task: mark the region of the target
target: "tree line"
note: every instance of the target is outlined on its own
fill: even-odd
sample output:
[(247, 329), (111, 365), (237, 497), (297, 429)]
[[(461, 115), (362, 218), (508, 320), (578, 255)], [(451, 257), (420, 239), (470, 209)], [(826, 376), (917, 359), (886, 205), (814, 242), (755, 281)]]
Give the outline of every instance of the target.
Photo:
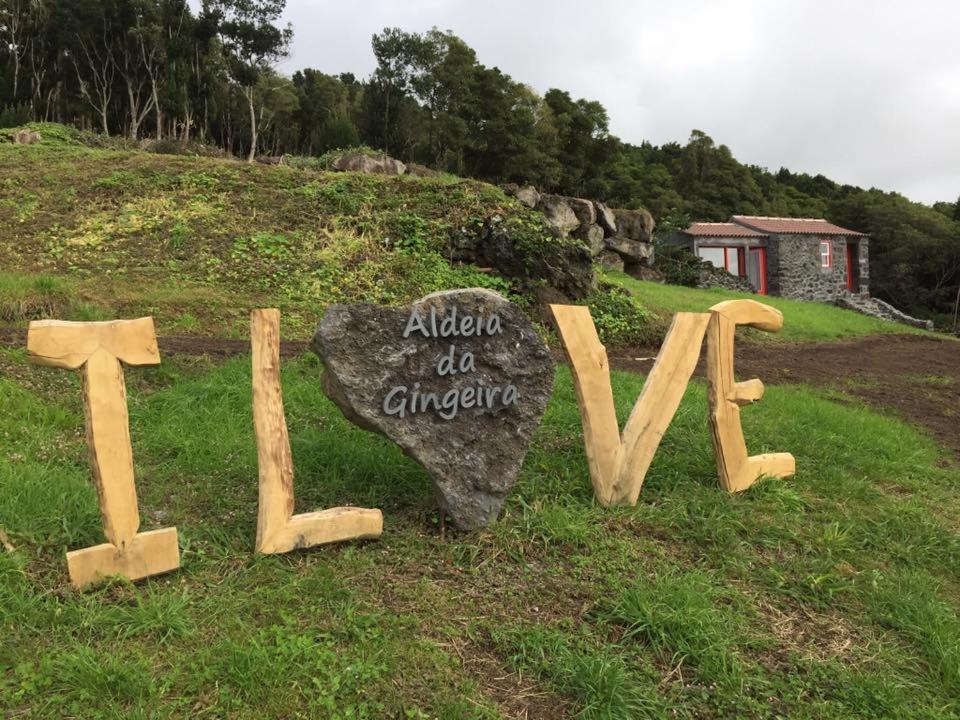
[(611, 133), (607, 111), (600, 102), (575, 97), (556, 87), (541, 94), (497, 68), (483, 65), (472, 48), (452, 32), (433, 29), (420, 34), (389, 27), (371, 37), (377, 67), (368, 79), (305, 68), (288, 77), (276, 72), (276, 63), (286, 55), (294, 30), (279, 23), (286, 0), (203, 0), (195, 12), (185, 0), (0, 0), (0, 128), (33, 120), (63, 122), (105, 133), (182, 145), (204, 142), (252, 161), (257, 154), (318, 156), (334, 149), (364, 145), (431, 168), (497, 183), (532, 183), (542, 190), (601, 199), (614, 206), (649, 209), (665, 232), (695, 220), (723, 220), (734, 214), (823, 217), (871, 234), (871, 286), (874, 293), (906, 309), (945, 316), (952, 313), (960, 278), (960, 202), (924, 206), (897, 194), (835, 183), (826, 177), (740, 164), (728, 148), (696, 129), (686, 142), (628, 144)]

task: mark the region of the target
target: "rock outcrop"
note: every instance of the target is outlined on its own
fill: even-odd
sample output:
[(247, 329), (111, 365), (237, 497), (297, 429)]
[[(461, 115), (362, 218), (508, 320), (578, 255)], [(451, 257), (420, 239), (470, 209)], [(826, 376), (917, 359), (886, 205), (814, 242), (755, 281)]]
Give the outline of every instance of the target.
[(530, 281), (544, 280), (569, 298), (578, 299), (586, 297), (596, 288), (596, 279), (592, 265), (592, 256), (586, 245), (573, 242), (558, 244), (545, 244), (541, 251), (518, 241), (509, 223), (496, 214), (486, 222), (479, 232), (462, 229), (451, 235), (451, 260), (486, 267), (494, 267), (501, 275)]
[(21, 129), (12, 133), (11, 138), (13, 144), (17, 144), (28, 145), (40, 142), (42, 138), (41, 133), (27, 129)]
[(406, 166), (403, 162), (385, 155), (369, 155), (362, 153), (347, 153), (336, 158), (331, 164), (332, 169), (338, 171), (349, 171), (374, 174), (395, 175), (405, 174)]
[(639, 267), (652, 265), (654, 257), (652, 235), (655, 224), (651, 214), (645, 210), (612, 209), (598, 201), (552, 194), (538, 194), (533, 186), (521, 187), (515, 184), (502, 186), (504, 191), (529, 207), (534, 207), (544, 215), (553, 234), (559, 238), (572, 237), (582, 240), (592, 258), (597, 258), (603, 253), (609, 252), (616, 253), (623, 263), (618, 263), (608, 256), (603, 264), (605, 268), (623, 269), (628, 272), (635, 272)]

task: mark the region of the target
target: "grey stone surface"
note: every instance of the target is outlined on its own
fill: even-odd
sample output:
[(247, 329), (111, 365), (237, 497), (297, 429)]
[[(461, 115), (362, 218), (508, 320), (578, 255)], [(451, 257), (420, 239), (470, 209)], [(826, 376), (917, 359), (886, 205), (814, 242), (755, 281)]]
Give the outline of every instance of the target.
[(578, 198), (568, 197), (563, 199), (574, 213), (581, 227), (587, 227), (596, 223), (596, 213), (593, 201)]
[[(825, 302), (832, 302), (837, 298), (849, 294), (846, 283), (846, 238), (816, 235), (781, 234), (773, 235), (769, 239), (767, 260), (768, 276), (768, 292), (785, 297)], [(869, 273), (866, 242), (859, 241), (858, 261), (860, 272), (859, 292), (868, 294)], [(820, 241), (830, 242), (832, 250), (832, 265), (828, 268), (821, 267), (820, 252)]]
[(655, 225), (652, 215), (646, 210), (612, 209), (617, 227), (617, 236), (643, 242), (650, 242)]
[(598, 225), (593, 224), (585, 226), (581, 225), (574, 233), (575, 237), (581, 238), (590, 249), (592, 258), (598, 255), (605, 249), (604, 236), (604, 230)]
[(451, 260), (496, 268), (499, 273), (508, 277), (530, 280), (544, 280), (571, 298), (578, 299), (585, 297), (596, 288), (596, 277), (593, 270), (590, 250), (583, 244), (571, 242), (565, 243), (559, 248), (545, 245), (542, 251), (519, 243), (509, 224), (496, 214), (486, 222), (479, 233), (462, 229), (451, 234)]
[(605, 237), (610, 237), (617, 234), (617, 227), (615, 215), (612, 210), (603, 203), (598, 201), (594, 202), (597, 222), (604, 230)]
[(621, 255), (625, 260), (637, 262), (652, 262), (654, 254), (654, 247), (652, 243), (637, 241), (617, 236), (604, 239), (607, 248)]
[(836, 298), (836, 304), (841, 307), (859, 312), (866, 315), (932, 331), (934, 327), (933, 321), (916, 318), (901, 311), (890, 304), (876, 298), (851, 294), (847, 293)]
[(41, 141), (42, 138), (40, 133), (26, 129), (22, 129), (14, 132), (11, 137), (13, 143), (27, 145), (36, 143)]
[(407, 170), (403, 162), (385, 155), (372, 156), (361, 153), (349, 153), (336, 158), (331, 165), (332, 169), (339, 171), (352, 171), (372, 174), (401, 175)]
[(610, 250), (604, 250), (598, 257), (601, 267), (606, 270), (624, 271), (624, 260), (619, 254)]
[[(324, 360), (323, 390), (352, 422), (390, 438), (428, 471), (441, 507), (460, 529), (475, 529), (494, 522), (525, 458), (531, 436), (541, 419), (554, 386), (554, 359), (524, 313), (499, 295), (483, 288), (433, 293), (404, 308), (363, 305), (333, 305), (327, 309), (310, 347)], [(466, 318), (483, 317), (484, 334), (470, 333), (435, 337), (451, 326), (463, 331)], [(414, 391), (440, 399), (421, 405), (419, 395), (410, 412)], [(452, 345), (455, 373), (439, 373), (447, 367)], [(428, 338), (414, 320), (414, 311), (424, 320)], [(456, 321), (444, 323), (456, 307)], [(492, 324), (494, 316), (499, 318), (499, 333)], [(478, 408), (473, 401), (478, 394), (483, 400)], [(436, 318), (437, 334), (433, 329), (431, 311)]]
[(514, 195), (518, 201), (531, 208), (535, 208), (539, 202), (540, 198), (540, 193), (532, 185), (518, 188)]
[(550, 194), (541, 194), (537, 207), (544, 215), (552, 231), (559, 237), (566, 237), (580, 225), (580, 221), (564, 197)]

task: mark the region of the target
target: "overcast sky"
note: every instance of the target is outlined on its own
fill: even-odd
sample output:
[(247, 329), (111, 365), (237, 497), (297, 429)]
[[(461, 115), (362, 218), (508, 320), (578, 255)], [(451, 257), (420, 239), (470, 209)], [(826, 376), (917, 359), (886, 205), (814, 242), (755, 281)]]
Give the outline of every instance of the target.
[(650, 0), (535, 1), (505, 0), (288, 0), (286, 15), (295, 32), (291, 56), (280, 68), (288, 73), (305, 66), (331, 73), (349, 71), (365, 78), (375, 67), (369, 37), (387, 25), (420, 32), (435, 26), (453, 31), (477, 51), (480, 60), (543, 92), (555, 86), (576, 97), (599, 100), (608, 110), (611, 131), (629, 143), (685, 141), (693, 127), (704, 130), (718, 142), (728, 145), (739, 160), (776, 170), (780, 167), (826, 175), (836, 181), (895, 190), (918, 201), (956, 200), (960, 192), (960, 1), (719, 0), (655, 2)]

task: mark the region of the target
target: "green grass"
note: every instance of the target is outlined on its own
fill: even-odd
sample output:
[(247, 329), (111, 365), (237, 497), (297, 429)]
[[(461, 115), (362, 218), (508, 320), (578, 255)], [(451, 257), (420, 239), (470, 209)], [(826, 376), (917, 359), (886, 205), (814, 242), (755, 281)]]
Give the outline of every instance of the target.
[[(119, 582), (82, 595), (66, 588), (64, 551), (102, 541), (96, 498), (88, 478), (79, 382), (71, 372), (26, 367), (24, 352), (0, 351), (0, 521), (17, 551), (0, 553), (0, 712), (14, 717), (157, 718), (171, 717), (492, 718), (545, 714), (585, 718), (735, 717), (844, 718), (950, 718), (959, 714), (960, 472), (928, 438), (900, 422), (799, 387), (770, 387), (762, 402), (742, 412), (751, 452), (791, 451), (798, 461), (795, 479), (765, 481), (735, 497), (719, 489), (706, 425), (705, 388), (691, 385), (651, 467), (636, 508), (600, 509), (592, 499), (570, 373), (561, 369), (552, 401), (499, 523), (484, 533), (440, 535), (428, 480), (393, 444), (349, 425), (319, 389), (320, 365), (312, 355), (284, 363), (283, 382), (296, 470), (297, 511), (352, 503), (384, 509), (383, 538), (264, 558), (252, 554), (257, 503), (256, 454), (250, 415), (249, 358), (216, 364), (165, 359), (163, 367), (127, 370), (142, 527), (179, 527), (182, 570), (133, 585)], [(614, 373), (615, 400), (623, 421), (642, 385), (641, 378)]]
[(610, 272), (603, 275), (606, 280), (631, 292), (640, 305), (659, 313), (666, 318), (676, 312), (703, 312), (713, 305), (726, 300), (747, 298), (757, 300), (776, 308), (782, 312), (785, 320), (783, 330), (776, 334), (751, 332), (751, 339), (775, 340), (804, 342), (811, 341), (829, 341), (891, 333), (907, 334), (924, 332), (911, 327), (866, 316), (831, 305), (766, 296), (760, 296), (717, 288), (702, 289), (637, 280), (622, 273)]
[[(86, 147), (84, 137), (69, 128), (40, 127), (45, 142), (25, 147), (0, 142), (0, 221), (6, 229), (0, 257), (6, 278), (0, 282), (0, 322), (13, 324), (67, 310), (82, 298), (88, 310), (155, 315), (162, 331), (197, 334), (237, 335), (253, 307), (281, 307), (289, 336), (308, 337), (317, 313), (329, 303), (351, 301), (402, 303), (442, 288), (481, 286), (511, 294), (516, 284), (484, 269), (450, 262), (458, 237), (478, 235), (488, 222), (497, 222), (500, 233), (516, 248), (514, 275), (539, 279), (538, 270), (555, 264), (558, 251), (580, 240), (552, 238), (542, 215), (509, 198), (496, 186), (457, 178), (391, 177), (253, 165), (216, 158), (160, 155), (130, 150)], [(17, 276), (27, 285), (52, 280), (61, 290), (53, 306), (40, 301), (53, 296), (52, 288), (8, 288)]]

